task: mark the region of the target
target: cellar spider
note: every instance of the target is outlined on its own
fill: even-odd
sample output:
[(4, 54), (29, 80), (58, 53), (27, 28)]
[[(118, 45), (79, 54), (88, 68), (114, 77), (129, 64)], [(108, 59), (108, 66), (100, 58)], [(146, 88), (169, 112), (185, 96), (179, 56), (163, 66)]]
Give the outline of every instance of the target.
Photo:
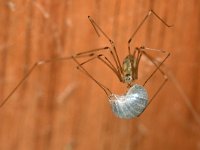
[[(85, 74), (99, 86), (105, 93), (109, 99), (112, 109), (113, 113), (118, 117), (128, 119), (140, 116), (162, 88), (168, 79), (166, 75), (160, 67), (166, 60), (170, 56), (169, 52), (163, 50), (148, 48), (143, 46), (137, 47), (132, 51), (130, 45), (132, 41), (136, 34), (149, 17), (151, 15), (153, 15), (159, 20), (167, 27), (172, 27), (169, 25), (152, 10), (150, 10), (133, 33), (128, 41), (128, 55), (124, 58), (122, 65), (121, 63), (114, 43), (109, 37), (95, 21), (88, 15), (88, 18), (92, 25), (98, 36), (101, 34), (109, 41), (110, 45), (105, 47), (90, 50), (83, 52), (78, 53), (72, 56), (66, 57), (61, 57), (53, 59), (37, 61), (30, 69), (27, 73), (20, 81), (5, 99), (1, 102), (0, 107), (4, 106), (4, 105), (25, 80), (26, 80), (35, 69), (37, 67), (45, 64), (50, 63), (57, 61), (67, 60), (72, 59), (77, 65), (77, 69), (81, 71)], [(121, 95), (112, 94), (111, 90), (95, 79), (84, 67), (85, 63), (86, 64), (96, 59), (101, 62), (111, 69), (114, 74), (115, 74), (121, 83), (127, 84), (128, 90), (127, 94)], [(144, 85), (133, 84), (138, 78), (138, 67), (143, 54), (156, 68), (150, 75), (143, 84)], [(151, 98), (149, 99), (145, 87), (144, 87), (149, 80), (158, 70), (164, 76), (164, 80)], [(166, 55), (163, 60), (159, 62), (148, 55), (147, 51), (154, 51), (156, 52), (165, 53)], [(112, 61), (107, 58), (104, 54), (105, 51), (109, 52), (112, 57)], [(83, 57), (88, 58), (87, 60), (82, 62), (78, 61), (78, 59)], [(101, 54), (97, 54), (97, 52), (101, 52)]]

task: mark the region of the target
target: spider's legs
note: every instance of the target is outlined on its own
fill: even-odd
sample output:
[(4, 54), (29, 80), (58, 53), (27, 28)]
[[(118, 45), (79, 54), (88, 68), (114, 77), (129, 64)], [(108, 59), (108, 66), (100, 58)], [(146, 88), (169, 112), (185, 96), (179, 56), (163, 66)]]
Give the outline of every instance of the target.
[(77, 53), (76, 55), (68, 57), (61, 57), (47, 60), (43, 60), (35, 62), (31, 68), (30, 68), (26, 74), (17, 84), (6, 97), (6, 98), (3, 99), (0, 103), (0, 108), (6, 103), (15, 92), (24, 82), (32, 73), (37, 67), (48, 63), (52, 63), (58, 61), (64, 61), (76, 58), (85, 57), (89, 57), (93, 56), (95, 52), (104, 51), (102, 50), (106, 50), (110, 49), (107, 47), (103, 47), (105, 48), (94, 49), (86, 51), (81, 53)]
[(112, 53), (111, 53), (115, 62), (116, 65), (119, 73), (122, 73), (122, 67), (120, 62), (119, 57), (117, 53), (116, 48), (114, 43), (108, 36), (100, 27), (89, 15), (88, 18), (90, 21), (92, 25), (98, 36), (100, 36), (99, 32), (97, 31), (100, 31), (110, 43), (114, 51), (112, 52), (112, 49), (111, 51)]
[[(142, 55), (143, 53), (145, 57), (146, 56), (156, 67), (156, 68), (147, 79), (144, 83), (143, 86), (145, 86), (145, 85), (152, 77), (156, 72), (157, 71), (159, 70), (162, 75), (163, 75), (164, 79), (164, 80), (161, 85), (160, 85), (158, 89), (150, 99), (148, 105), (152, 102), (152, 101), (162, 88), (168, 79), (167, 75), (166, 75), (160, 67), (166, 60), (170, 55), (170, 53), (166, 51), (155, 49), (148, 48), (142, 47), (138, 49), (140, 50), (138, 51), (142, 51)], [(162, 61), (160, 62), (156, 60), (146, 53), (147, 52), (144, 52), (148, 50), (151, 50), (159, 52), (165, 53), (166, 55)]]
[(149, 16), (153, 14), (156, 18), (160, 20), (164, 25), (168, 27), (172, 27), (173, 26), (169, 25), (161, 18), (152, 10), (149, 10), (149, 11), (142, 21), (141, 22), (133, 33), (128, 41), (128, 51), (130, 55), (131, 53), (131, 51), (130, 46), (131, 42), (136, 34), (145, 22), (149, 17)]
[[(100, 54), (95, 56), (96, 57), (109, 67), (117, 76), (120, 82), (121, 81), (122, 81), (121, 71), (120, 73), (117, 66), (116, 67), (112, 64), (110, 60), (102, 54)], [(87, 56), (94, 56), (95, 54), (95, 52), (102, 51), (102, 50), (106, 50), (110, 52), (112, 56), (112, 53), (113, 55), (111, 48), (109, 47), (105, 47), (103, 48), (97, 49), (86, 51), (79, 53), (78, 53), (74, 56), (76, 56), (76, 58)], [(94, 58), (89, 58), (92, 59)]]
[(85, 74), (91, 79), (98, 85), (103, 89), (107, 96), (108, 96), (113, 93), (106, 87), (95, 79), (82, 65), (84, 65), (79, 62), (78, 61), (73, 55), (72, 58), (75, 62), (76, 64), (77, 62), (78, 67), (77, 65), (77, 69), (81, 71)]
[(105, 56), (102, 54), (98, 54), (100, 55), (95, 55), (94, 57), (90, 58), (89, 59), (85, 61), (80, 63), (80, 65), (83, 65), (95, 59), (97, 59), (101, 61), (102, 62), (113, 71), (120, 81), (121, 81), (121, 75), (120, 75), (118, 71), (117, 73), (117, 70), (110, 60)]

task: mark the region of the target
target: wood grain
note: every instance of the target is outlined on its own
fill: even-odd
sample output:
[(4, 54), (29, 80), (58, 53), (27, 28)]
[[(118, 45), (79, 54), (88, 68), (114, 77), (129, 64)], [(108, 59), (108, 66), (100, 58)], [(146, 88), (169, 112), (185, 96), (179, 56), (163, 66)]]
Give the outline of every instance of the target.
[[(13, 95), (0, 111), (0, 150), (69, 150), (102, 149), (106, 150), (157, 149), (167, 150), (180, 149), (200, 149), (200, 78), (200, 31), (200, 2), (195, 0), (182, 0), (178, 1), (168, 0), (159, 1), (155, 0), (143, 1), (101, 0), (97, 1), (65, 0), (54, 1), (46, 0), (8, 0), (0, 0), (0, 101), (4, 99), (36, 61), (71, 55), (85, 50), (109, 46), (109, 42), (103, 37), (98, 38), (87, 18), (89, 14), (116, 43), (117, 50), (121, 61), (128, 54), (127, 42), (133, 32), (147, 13), (149, 9), (153, 9), (156, 13), (170, 24), (173, 24), (173, 28), (167, 28), (154, 17), (150, 17), (135, 38), (132, 47), (144, 45), (148, 47), (167, 50), (172, 54), (162, 68), (169, 77), (169, 81), (152, 103), (139, 118), (130, 120), (123, 120), (115, 117), (111, 110), (105, 93), (92, 81), (76, 69), (76, 65), (71, 61), (56, 62), (38, 67)], [(121, 84), (110, 70), (98, 61), (94, 61), (86, 66), (87, 70), (98, 80), (107, 86), (115, 93), (121, 93), (126, 91), (126, 86)], [(154, 67), (144, 59), (140, 67), (140, 79), (146, 79)], [(162, 76), (158, 73), (148, 84), (148, 90), (151, 95), (162, 80)], [(162, 56), (156, 53), (155, 57), (162, 58)]]

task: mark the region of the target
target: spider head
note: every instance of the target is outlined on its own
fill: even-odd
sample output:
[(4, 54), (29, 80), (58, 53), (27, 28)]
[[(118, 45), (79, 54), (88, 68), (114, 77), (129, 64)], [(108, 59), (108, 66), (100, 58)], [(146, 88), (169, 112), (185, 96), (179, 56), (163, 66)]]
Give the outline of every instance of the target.
[(132, 75), (130, 74), (126, 74), (123, 76), (123, 80), (124, 82), (129, 84), (130, 83), (131, 83), (133, 79), (132, 80)]

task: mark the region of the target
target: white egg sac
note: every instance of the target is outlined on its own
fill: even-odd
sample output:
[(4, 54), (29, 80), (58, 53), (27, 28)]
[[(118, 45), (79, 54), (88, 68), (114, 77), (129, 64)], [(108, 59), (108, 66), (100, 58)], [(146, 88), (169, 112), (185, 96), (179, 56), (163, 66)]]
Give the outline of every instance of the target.
[(111, 105), (113, 113), (120, 118), (129, 119), (136, 117), (138, 117), (144, 110), (147, 106), (148, 102), (148, 95), (146, 90), (143, 86), (136, 84), (132, 86), (125, 95), (120, 96), (120, 95), (113, 94), (109, 96), (109, 101)]

